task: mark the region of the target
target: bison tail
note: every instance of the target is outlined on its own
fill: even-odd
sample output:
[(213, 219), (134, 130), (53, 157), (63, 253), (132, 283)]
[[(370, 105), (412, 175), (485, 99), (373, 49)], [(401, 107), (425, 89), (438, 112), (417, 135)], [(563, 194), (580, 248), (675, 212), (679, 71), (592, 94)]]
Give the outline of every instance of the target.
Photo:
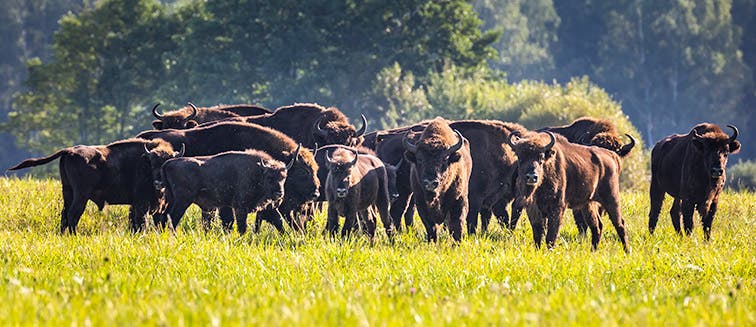
[(68, 151), (68, 149), (62, 149), (49, 156), (41, 158), (33, 158), (25, 160), (17, 165), (7, 169), (11, 171), (42, 165), (48, 163), (56, 159)]

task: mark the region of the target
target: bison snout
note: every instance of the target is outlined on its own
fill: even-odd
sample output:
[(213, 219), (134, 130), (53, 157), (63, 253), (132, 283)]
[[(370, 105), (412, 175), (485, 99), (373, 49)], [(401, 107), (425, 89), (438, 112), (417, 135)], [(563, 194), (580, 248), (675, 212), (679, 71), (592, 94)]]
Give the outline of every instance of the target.
[(423, 185), (426, 191), (433, 191), (438, 187), (439, 183), (438, 179), (424, 179), (423, 181)]
[(717, 167), (711, 169), (711, 177), (713, 178), (717, 178), (721, 177), (724, 173), (724, 169), (722, 168)]
[(318, 190), (316, 190), (310, 194), (310, 196), (312, 199), (316, 199), (320, 197), (320, 194)]
[(526, 184), (529, 185), (535, 185), (538, 181), (539, 176), (535, 173), (527, 173), (526, 175), (525, 173)]
[(397, 200), (399, 196), (399, 194), (397, 193), (392, 193), (391, 192), (390, 197), (391, 202), (393, 202)]
[(158, 190), (158, 191), (163, 189), (164, 187), (164, 186), (163, 182), (158, 180), (154, 180), (153, 183), (155, 189)]
[(279, 199), (283, 197), (284, 196), (284, 192), (280, 191), (275, 191), (273, 194), (273, 195), (275, 199)]
[(348, 190), (344, 188), (337, 188), (336, 190), (336, 194), (338, 198), (344, 198), (347, 196)]

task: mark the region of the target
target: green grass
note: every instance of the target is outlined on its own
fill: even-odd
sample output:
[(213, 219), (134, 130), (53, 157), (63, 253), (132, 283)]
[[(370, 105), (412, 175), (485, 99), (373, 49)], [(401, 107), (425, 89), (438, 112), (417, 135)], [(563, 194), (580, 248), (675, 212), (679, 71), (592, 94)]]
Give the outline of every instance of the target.
[(127, 231), (126, 207), (112, 206), (99, 213), (91, 202), (79, 226), (80, 236), (57, 236), (62, 201), (58, 181), (0, 179), (0, 275), (0, 325), (36, 324), (53, 325), (111, 324), (222, 325), (424, 325), (449, 324), (584, 325), (723, 325), (746, 326), (756, 324), (756, 195), (752, 193), (724, 193), (710, 242), (704, 242), (699, 225), (693, 237), (677, 237), (666, 214), (661, 217), (656, 236), (649, 236), (646, 228), (648, 207), (645, 193), (623, 193), (624, 213), (633, 254), (625, 255), (606, 217), (604, 237), (597, 252), (591, 253), (589, 241), (580, 239), (570, 217), (566, 217), (559, 244), (552, 250), (534, 249), (530, 228), (524, 219), (513, 234), (494, 226), (488, 234), (466, 238), (456, 247), (444, 233), (439, 244), (427, 244), (418, 220), (413, 232), (401, 235), (392, 246), (382, 234), (373, 247), (364, 238), (330, 241), (320, 235), (325, 218), (320, 215), (305, 235), (279, 235), (266, 224), (259, 235), (204, 233), (196, 224), (199, 212), (192, 208), (177, 234), (149, 232), (133, 235)]

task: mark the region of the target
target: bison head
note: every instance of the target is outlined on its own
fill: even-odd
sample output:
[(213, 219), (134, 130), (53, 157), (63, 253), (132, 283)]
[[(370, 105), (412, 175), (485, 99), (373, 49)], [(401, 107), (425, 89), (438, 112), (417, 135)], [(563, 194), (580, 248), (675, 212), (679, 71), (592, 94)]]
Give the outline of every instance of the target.
[(366, 130), (367, 125), (367, 121), (364, 115), (361, 114), (362, 126), (358, 129), (348, 123), (347, 119), (337, 108), (330, 108), (324, 111), (318, 119), (314, 122), (312, 127), (314, 136), (317, 143), (321, 145), (338, 144), (350, 146), (357, 146), (361, 144), (363, 139), (362, 137)]
[(326, 152), (327, 166), (329, 171), (327, 179), (327, 190), (333, 191), (337, 198), (346, 198), (349, 190), (353, 182), (351, 178), (352, 170), (359, 159), (358, 152), (351, 149), (338, 148), (333, 153), (333, 157), (330, 152)]
[(293, 201), (298, 205), (305, 202), (316, 199), (319, 195), (319, 181), (317, 177), (317, 166), (313, 154), (309, 151), (300, 151), (301, 144), (290, 154), (290, 159), (286, 166), (288, 170), (285, 185), (287, 197)]
[[(550, 164), (554, 160), (556, 152), (552, 149), (556, 142), (556, 138), (553, 133), (547, 131), (545, 132), (532, 132), (521, 138), (517, 133), (511, 133), (507, 139), (507, 144), (511, 146), (518, 158), (517, 184), (522, 194), (525, 198), (530, 198), (533, 193), (543, 182), (546, 171), (544, 167)], [(544, 142), (543, 138), (544, 134), (548, 136), (548, 142)]]
[[(422, 185), (427, 194), (434, 199), (439, 193), (438, 187), (446, 180), (447, 171), (450, 165), (460, 160), (462, 156), (459, 152), (463, 147), (465, 140), (459, 131), (455, 130), (453, 131), (455, 143), (449, 144), (447, 137), (443, 133), (439, 134), (428, 133), (428, 128), (439, 129), (436, 125), (431, 124), (421, 136), (420, 140), (413, 145), (407, 136), (403, 139), (403, 145), (405, 149), (405, 159), (414, 164), (417, 179)], [(445, 129), (449, 129), (448, 124)]]
[(155, 104), (152, 110), (153, 115), (157, 118), (152, 124), (154, 128), (158, 130), (167, 129), (187, 129), (195, 127), (199, 124), (194, 120), (198, 113), (198, 109), (193, 103), (189, 102), (190, 110), (185, 109), (181, 110), (173, 111), (162, 114), (157, 111), (157, 109), (160, 105), (160, 103)]
[(162, 191), (164, 184), (161, 173), (161, 167), (167, 160), (183, 156), (185, 152), (185, 145), (182, 144), (180, 151), (176, 152), (173, 149), (170, 144), (161, 140), (155, 140), (151, 141), (145, 141), (144, 146), (145, 153), (143, 155), (149, 162), (153, 184), (157, 191)]
[(718, 179), (724, 176), (727, 163), (727, 158), (729, 154), (735, 154), (739, 152), (741, 146), (740, 142), (736, 140), (739, 134), (738, 129), (732, 125), (727, 125), (734, 133), (730, 136), (726, 135), (718, 128), (707, 131), (703, 134), (699, 134), (699, 128), (692, 129), (689, 134), (694, 150), (702, 157), (704, 166), (709, 173), (712, 179)]
[(397, 173), (405, 161), (402, 159), (395, 165), (385, 164), (387, 174), (388, 184), (388, 189), (390, 197), (390, 201), (393, 203), (399, 197), (399, 193), (397, 185)]
[(260, 180), (261, 191), (264, 199), (270, 199), (268, 204), (272, 204), (274, 207), (279, 205), (285, 194), (285, 183), (287, 176), (287, 167), (279, 161), (270, 159), (270, 160), (262, 159), (257, 163), (262, 172)]

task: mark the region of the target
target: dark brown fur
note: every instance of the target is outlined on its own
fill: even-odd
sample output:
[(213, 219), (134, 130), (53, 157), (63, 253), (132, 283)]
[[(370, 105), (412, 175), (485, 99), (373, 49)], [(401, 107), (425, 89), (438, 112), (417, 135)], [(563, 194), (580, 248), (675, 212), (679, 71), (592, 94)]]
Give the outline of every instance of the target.
[[(106, 204), (124, 204), (131, 205), (129, 213), (130, 228), (134, 231), (141, 230), (145, 224), (145, 215), (158, 209), (162, 195), (157, 193), (152, 182), (156, 172), (151, 170), (151, 161), (155, 164), (160, 164), (176, 155), (170, 144), (159, 139), (148, 141), (140, 139), (127, 139), (104, 146), (88, 146), (80, 145), (60, 150), (49, 156), (42, 158), (28, 159), (8, 170), (16, 170), (41, 165), (60, 158), (59, 166), (64, 205), (61, 216), (60, 232), (76, 234), (76, 228), (88, 200), (93, 201), (101, 211)], [(145, 147), (151, 152), (146, 152)]]
[[(415, 204), (421, 219), (426, 227), (428, 241), (437, 241), (437, 228), (439, 224), (445, 223), (455, 241), (460, 241), (462, 236), (462, 228), (468, 212), (468, 187), (473, 163), (470, 154), (470, 145), (467, 140), (458, 136), (444, 119), (436, 117), (425, 129), (417, 142), (412, 146), (405, 144), (407, 150), (405, 155), (407, 160), (412, 163), (411, 174), (411, 184)], [(457, 151), (452, 148), (456, 145), (461, 145)]]
[(520, 139), (513, 142), (513, 148), (518, 157), (517, 198), (518, 204), (526, 208), (531, 225), (536, 246), (539, 246), (546, 231), (546, 242), (549, 247), (553, 246), (558, 236), (563, 214), (566, 208), (587, 210), (589, 214), (588, 224), (591, 230), (591, 238), (593, 250), (597, 248), (601, 235), (598, 210), (599, 205), (606, 210), (618, 234), (620, 240), (626, 252), (630, 251), (623, 221), (620, 210), (619, 179), (621, 164), (619, 156), (614, 152), (594, 146), (585, 146), (569, 142), (566, 138), (556, 134), (554, 143), (550, 150), (547, 146), (551, 139), (547, 133), (529, 132)]
[(556, 126), (543, 128), (539, 131), (549, 131), (563, 135), (569, 142), (585, 145), (592, 145), (601, 147), (618, 153), (621, 157), (625, 157), (634, 146), (634, 142), (630, 145), (623, 145), (621, 138), (614, 124), (610, 121), (591, 117), (582, 117), (577, 119), (569, 125)]
[(727, 155), (739, 153), (741, 143), (723, 132), (719, 126), (708, 123), (697, 124), (688, 134), (678, 134), (669, 136), (659, 141), (652, 150), (652, 176), (650, 190), (651, 207), (649, 215), (649, 232), (654, 233), (665, 194), (671, 195), (674, 200), (670, 213), (675, 230), (681, 234), (681, 219), (686, 234), (692, 234), (693, 225), (693, 214), (696, 209), (702, 218), (705, 239), (709, 240), (713, 220), (717, 210), (719, 196), (722, 190), (726, 176)]
[(152, 125), (156, 130), (169, 129), (184, 129), (193, 128), (199, 125), (226, 119), (260, 115), (270, 113), (270, 110), (256, 105), (240, 104), (234, 105), (221, 105), (210, 107), (201, 107), (197, 108), (195, 117), (191, 117), (195, 110), (189, 105), (177, 110), (155, 115), (156, 120), (153, 121)]

